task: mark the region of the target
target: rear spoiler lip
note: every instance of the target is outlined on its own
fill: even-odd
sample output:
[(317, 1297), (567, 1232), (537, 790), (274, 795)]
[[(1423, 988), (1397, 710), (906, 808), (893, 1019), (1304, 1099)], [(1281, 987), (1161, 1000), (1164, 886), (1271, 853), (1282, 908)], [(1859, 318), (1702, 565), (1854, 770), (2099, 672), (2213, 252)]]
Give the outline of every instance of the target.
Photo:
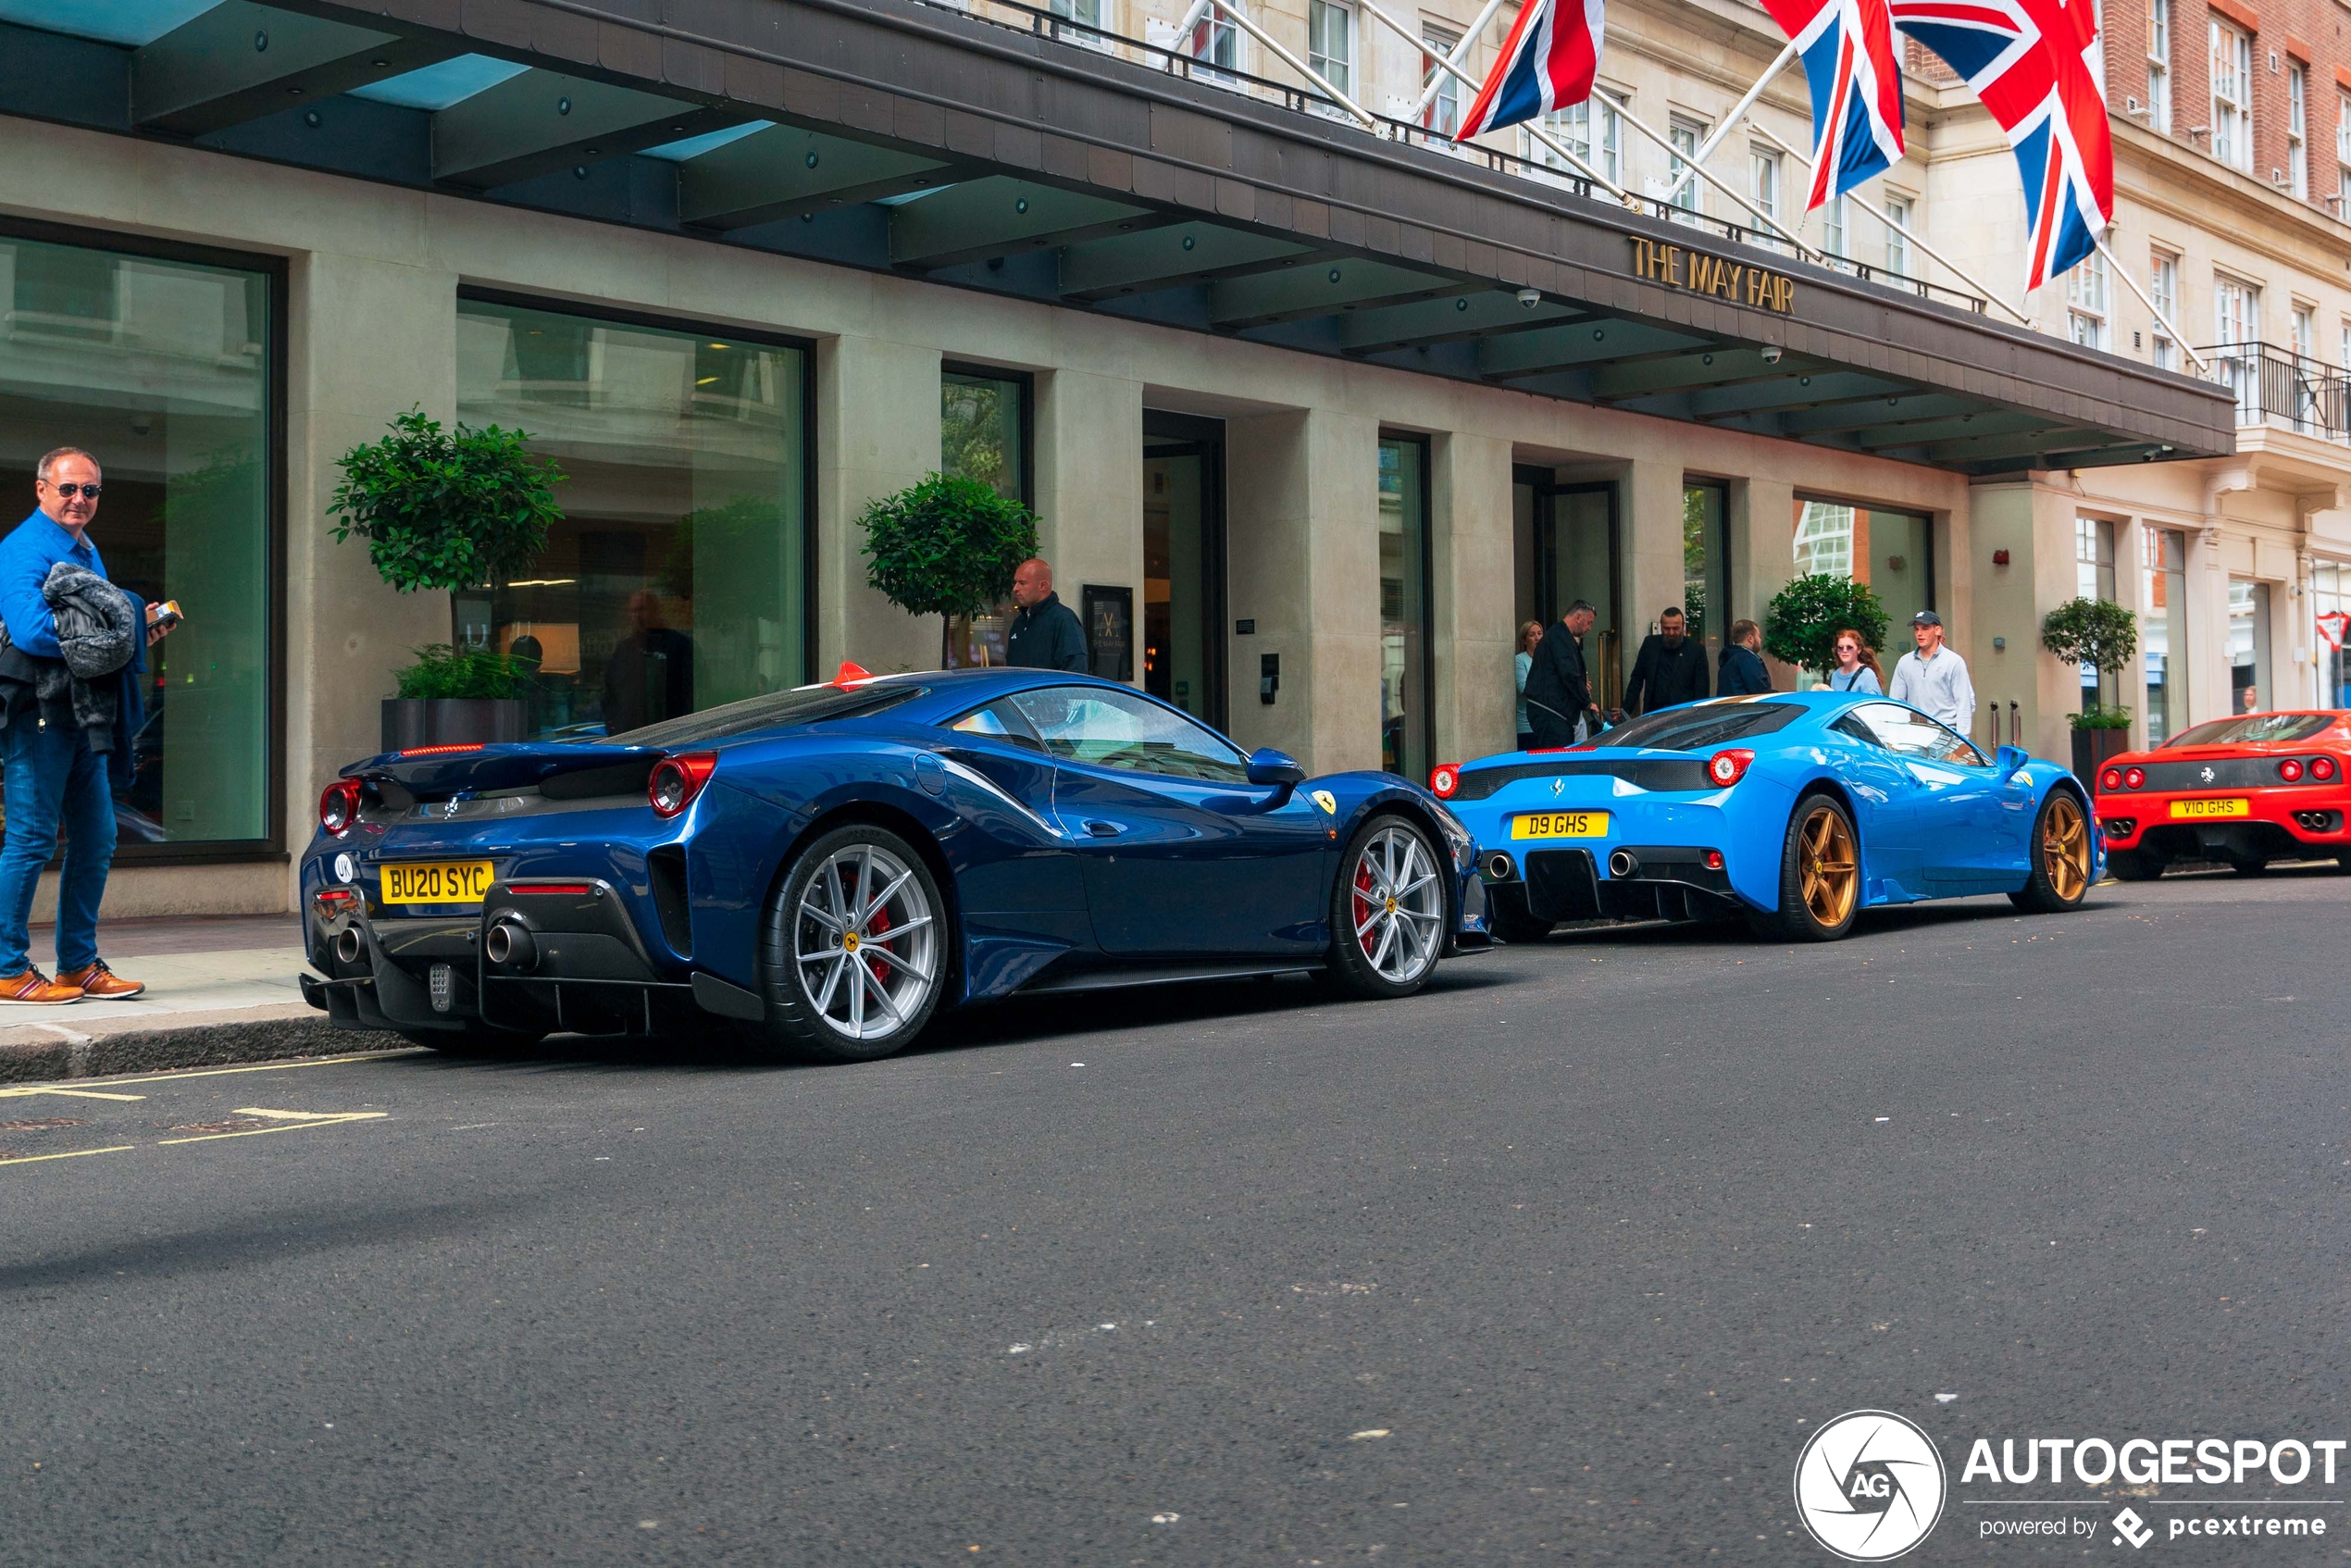
[(412, 790), (454, 790), (511, 788), (536, 783), (554, 775), (642, 759), (648, 765), (664, 752), (661, 748), (568, 742), (489, 743), (475, 751), (404, 757), (399, 752), (383, 753), (342, 767), (338, 777), (388, 779)]

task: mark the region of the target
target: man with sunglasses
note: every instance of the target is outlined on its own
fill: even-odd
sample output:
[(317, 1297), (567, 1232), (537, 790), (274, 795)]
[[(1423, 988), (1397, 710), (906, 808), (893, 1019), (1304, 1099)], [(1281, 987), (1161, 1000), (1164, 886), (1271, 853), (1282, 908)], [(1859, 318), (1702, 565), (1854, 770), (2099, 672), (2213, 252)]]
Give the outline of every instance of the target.
[[(119, 680), (114, 754), (93, 752), (89, 735), (69, 709), (37, 697), (45, 666), (64, 665), (55, 616), (42, 590), (54, 566), (66, 561), (105, 579), (105, 566), (88, 534), (104, 488), (101, 469), (90, 453), (64, 446), (43, 455), (36, 469), (37, 510), (0, 541), (0, 614), (9, 642), (0, 653), (0, 756), (5, 758), (6, 840), (0, 846), (0, 1004), (39, 1005), (135, 997), (144, 987), (113, 975), (96, 951), (96, 924), (118, 834), (108, 766), (129, 765), (129, 735), (141, 703), (136, 675), (145, 667), (137, 643)], [(28, 921), (41, 873), (56, 851), (62, 826), (65, 840), (56, 926), (57, 980), (50, 980), (30, 963)], [(144, 604), (148, 645), (169, 628), (156, 624), (157, 605)]]

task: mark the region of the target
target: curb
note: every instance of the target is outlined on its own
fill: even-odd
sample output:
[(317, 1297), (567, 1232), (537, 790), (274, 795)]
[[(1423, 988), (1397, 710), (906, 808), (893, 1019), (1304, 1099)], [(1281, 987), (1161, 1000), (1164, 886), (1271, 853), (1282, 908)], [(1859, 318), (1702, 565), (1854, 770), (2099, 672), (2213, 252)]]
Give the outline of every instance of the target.
[(303, 1016), (218, 1017), (218, 1021), (155, 1027), (124, 1027), (99, 1034), (81, 1034), (57, 1027), (55, 1039), (0, 1040), (0, 1084), (17, 1084), (399, 1050), (411, 1044), (403, 1036), (388, 1032), (339, 1029), (305, 1006)]

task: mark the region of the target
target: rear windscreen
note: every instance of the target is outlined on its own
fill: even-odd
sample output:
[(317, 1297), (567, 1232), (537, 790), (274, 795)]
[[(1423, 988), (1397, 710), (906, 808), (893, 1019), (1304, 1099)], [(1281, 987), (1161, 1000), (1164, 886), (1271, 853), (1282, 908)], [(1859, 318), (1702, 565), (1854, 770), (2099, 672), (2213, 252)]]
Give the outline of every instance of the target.
[(1586, 750), (1596, 746), (1697, 751), (1778, 731), (1807, 712), (1803, 706), (1788, 703), (1700, 703), (1648, 716), (1606, 732), (1597, 740), (1572, 750)]
[(2272, 713), (2233, 716), (2196, 726), (2165, 743), (2165, 749), (2223, 744), (2292, 743), (2308, 740), (2327, 730), (2334, 721), (2332, 715), (2302, 713)]
[(751, 698), (663, 721), (608, 738), (590, 738), (590, 743), (671, 748), (707, 742), (764, 729), (875, 714), (925, 694), (927, 687), (891, 682), (847, 688), (827, 685), (799, 689)]

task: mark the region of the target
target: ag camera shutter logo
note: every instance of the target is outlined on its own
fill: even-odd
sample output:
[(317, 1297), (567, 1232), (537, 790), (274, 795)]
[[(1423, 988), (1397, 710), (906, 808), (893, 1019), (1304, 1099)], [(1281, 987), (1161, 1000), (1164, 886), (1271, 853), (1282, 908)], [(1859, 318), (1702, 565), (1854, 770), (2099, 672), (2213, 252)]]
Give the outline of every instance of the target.
[(1880, 1562), (1899, 1557), (1922, 1541), (1936, 1524), (1947, 1501), (1947, 1483), (1943, 1462), (1932, 1439), (1917, 1425), (1891, 1412), (1863, 1409), (1838, 1416), (1816, 1431), (1798, 1457), (1794, 1483), (1798, 1516), (1814, 1539), (1836, 1557), (1854, 1562)]

